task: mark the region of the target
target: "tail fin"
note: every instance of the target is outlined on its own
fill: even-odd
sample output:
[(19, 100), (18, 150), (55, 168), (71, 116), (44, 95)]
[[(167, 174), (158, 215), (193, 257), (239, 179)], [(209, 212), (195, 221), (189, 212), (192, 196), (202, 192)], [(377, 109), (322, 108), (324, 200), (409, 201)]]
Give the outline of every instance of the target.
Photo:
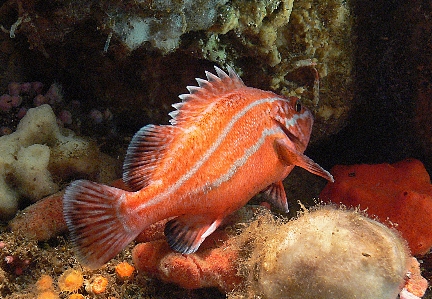
[(70, 233), (72, 243), (78, 258), (83, 264), (93, 269), (98, 268), (114, 257), (132, 241), (142, 231), (138, 228), (133, 226), (128, 226), (131, 216), (125, 213), (121, 209), (121, 204), (126, 197), (127, 191), (107, 186), (84, 180), (80, 180), (72, 183), (66, 190), (63, 202), (63, 209), (64, 217)]

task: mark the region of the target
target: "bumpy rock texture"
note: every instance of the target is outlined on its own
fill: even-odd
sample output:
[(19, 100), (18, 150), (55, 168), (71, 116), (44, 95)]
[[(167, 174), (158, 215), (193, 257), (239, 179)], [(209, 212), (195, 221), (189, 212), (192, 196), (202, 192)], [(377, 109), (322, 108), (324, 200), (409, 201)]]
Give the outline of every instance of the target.
[[(286, 0), (246, 1), (207, 0), (193, 1), (54, 1), (44, 5), (31, 0), (19, 1), (10, 0), (0, 7), (3, 47), (9, 53), (16, 51), (17, 44), (10, 42), (12, 36), (40, 52), (32, 52), (29, 57), (24, 57), (27, 69), (37, 70), (45, 76), (59, 80), (65, 88), (65, 93), (72, 97), (85, 95), (99, 104), (109, 103), (124, 122), (127, 116), (133, 131), (147, 122), (164, 122), (171, 103), (176, 102), (176, 95), (184, 92), (184, 86), (191, 83), (191, 79), (216, 64), (223, 67), (229, 64), (235, 67), (250, 86), (274, 90), (283, 94), (300, 93), (303, 85), (307, 90), (303, 95), (303, 101), (317, 112), (316, 138), (339, 130), (345, 123), (345, 119), (352, 105), (351, 77), (352, 63), (352, 40), (351, 36), (352, 20), (349, 3), (345, 1), (333, 0), (324, 3)], [(290, 71), (300, 62), (306, 59), (314, 59), (321, 76), (321, 101), (313, 104), (311, 93), (314, 73), (306, 68), (295, 72)], [(19, 74), (23, 70), (12, 68), (5, 78)]]
[(206, 30), (215, 23), (217, 16), (218, 8), (227, 2), (227, 0), (212, 0), (214, 1), (202, 0), (196, 1), (190, 0), (182, 1), (160, 0), (158, 1), (152, 1), (150, 6), (148, 2), (137, 2), (134, 6), (134, 12), (122, 11), (114, 11), (110, 12), (112, 29), (120, 38), (123, 43), (131, 50), (133, 50), (141, 46), (146, 42), (150, 42), (151, 45), (165, 53), (172, 51), (179, 47), (181, 36), (185, 33), (192, 31)]

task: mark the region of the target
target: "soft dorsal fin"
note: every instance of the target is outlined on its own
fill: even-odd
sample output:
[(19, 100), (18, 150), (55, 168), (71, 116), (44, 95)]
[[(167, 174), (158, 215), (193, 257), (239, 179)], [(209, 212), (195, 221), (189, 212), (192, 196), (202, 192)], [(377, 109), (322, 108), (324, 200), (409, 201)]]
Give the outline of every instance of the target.
[(167, 147), (173, 138), (173, 131), (176, 128), (172, 126), (165, 126), (147, 125), (140, 129), (133, 137), (128, 148), (123, 167), (123, 180), (129, 188), (135, 191), (139, 190), (148, 185), (151, 175), (165, 153)]
[(221, 69), (215, 66), (215, 68), (217, 75), (211, 73), (206, 71), (207, 80), (198, 78), (196, 80), (199, 86), (186, 86), (190, 94), (182, 94), (178, 97), (183, 101), (172, 105), (176, 110), (168, 114), (173, 118), (169, 122), (174, 125), (197, 117), (214, 102), (223, 95), (234, 90), (245, 87), (244, 83), (241, 79), (231, 67), (228, 67), (228, 74)]

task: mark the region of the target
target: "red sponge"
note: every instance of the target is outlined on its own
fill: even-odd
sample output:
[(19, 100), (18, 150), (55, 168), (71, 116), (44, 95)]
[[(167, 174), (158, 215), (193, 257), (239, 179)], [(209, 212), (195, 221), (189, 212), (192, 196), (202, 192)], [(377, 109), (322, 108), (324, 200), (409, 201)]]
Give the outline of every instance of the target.
[(408, 159), (394, 164), (358, 165), (345, 166), (339, 165), (332, 168), (331, 172), (335, 178), (335, 183), (328, 183), (321, 193), (320, 198), (325, 202), (341, 203), (349, 207), (358, 207), (362, 210), (367, 210), (368, 215), (375, 216), (386, 225), (395, 227), (407, 241), (413, 255), (426, 254), (432, 246), (432, 187), (429, 175), (421, 162), (414, 159)]

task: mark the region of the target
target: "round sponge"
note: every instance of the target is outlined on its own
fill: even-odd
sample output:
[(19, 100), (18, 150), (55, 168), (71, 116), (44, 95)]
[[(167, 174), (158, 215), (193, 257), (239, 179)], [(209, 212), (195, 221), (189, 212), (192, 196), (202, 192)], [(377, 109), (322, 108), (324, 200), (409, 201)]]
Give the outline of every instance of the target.
[(322, 207), (314, 211), (305, 213), (297, 219), (280, 225), (271, 225), (267, 228), (260, 227), (262, 242), (256, 242), (248, 267), (249, 271), (248, 294), (252, 293), (266, 298), (358, 298), (373, 298), (377, 299), (396, 298), (398, 294), (406, 276), (410, 256), (405, 242), (392, 230), (378, 222), (370, 219), (355, 211), (337, 209), (330, 207)]

